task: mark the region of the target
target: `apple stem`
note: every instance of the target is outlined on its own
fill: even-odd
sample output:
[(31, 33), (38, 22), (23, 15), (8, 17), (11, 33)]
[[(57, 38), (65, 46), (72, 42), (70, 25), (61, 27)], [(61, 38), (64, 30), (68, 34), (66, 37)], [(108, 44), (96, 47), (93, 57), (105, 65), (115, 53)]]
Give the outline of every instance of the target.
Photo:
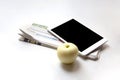
[(69, 45), (66, 45), (66, 48), (69, 48)]

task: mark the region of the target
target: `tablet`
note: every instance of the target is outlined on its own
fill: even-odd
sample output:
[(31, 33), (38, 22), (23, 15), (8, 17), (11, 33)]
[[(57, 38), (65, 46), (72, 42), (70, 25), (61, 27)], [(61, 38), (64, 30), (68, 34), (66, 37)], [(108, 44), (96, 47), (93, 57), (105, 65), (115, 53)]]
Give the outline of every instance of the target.
[(79, 51), (82, 55), (86, 55), (88, 54), (103, 44), (107, 41), (106, 39), (92, 30), (88, 28), (74, 19), (72, 19), (54, 28), (50, 29), (48, 29), (48, 33), (49, 32), (53, 35), (59, 39), (64, 42), (69, 42), (73, 43), (78, 47)]

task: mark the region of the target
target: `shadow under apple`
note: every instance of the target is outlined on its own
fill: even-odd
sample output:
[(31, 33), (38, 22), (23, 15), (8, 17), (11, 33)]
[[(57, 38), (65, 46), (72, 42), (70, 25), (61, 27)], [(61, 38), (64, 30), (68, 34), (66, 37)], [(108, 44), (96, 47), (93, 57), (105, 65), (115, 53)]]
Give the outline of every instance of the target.
[(68, 72), (74, 72), (79, 70), (81, 66), (81, 65), (77, 59), (74, 63), (70, 64), (64, 64), (62, 63), (60, 64), (63, 69)]

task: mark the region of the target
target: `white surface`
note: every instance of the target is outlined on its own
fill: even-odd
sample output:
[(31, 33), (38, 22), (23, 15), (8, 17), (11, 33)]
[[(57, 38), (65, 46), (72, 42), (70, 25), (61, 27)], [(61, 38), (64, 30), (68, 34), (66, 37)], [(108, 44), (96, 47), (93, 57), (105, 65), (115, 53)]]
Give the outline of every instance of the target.
[[(120, 21), (120, 0), (0, 0), (0, 80), (120, 80), (119, 73), (120, 75)], [(19, 32), (19, 28), (24, 26), (27, 24), (32, 24), (33, 22), (49, 26), (49, 27), (53, 27), (59, 25), (64, 22), (72, 18), (76, 18), (75, 19), (89, 27), (100, 34), (101, 34), (106, 37), (109, 41), (106, 46), (106, 47), (102, 52), (100, 60), (97, 61), (85, 60), (78, 57), (76, 63), (70, 66), (66, 65), (61, 65), (56, 55), (56, 50), (51, 49), (44, 47), (31, 44), (25, 43), (18, 41), (19, 36), (16, 34)]]

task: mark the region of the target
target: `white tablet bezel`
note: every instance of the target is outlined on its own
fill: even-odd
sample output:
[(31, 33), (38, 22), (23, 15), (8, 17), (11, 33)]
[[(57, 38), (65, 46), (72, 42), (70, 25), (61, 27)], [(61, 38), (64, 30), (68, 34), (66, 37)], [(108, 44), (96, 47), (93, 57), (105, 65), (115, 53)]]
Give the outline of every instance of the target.
[[(103, 37), (104, 38), (99, 41), (95, 43), (94, 44), (83, 51), (81, 51), (83, 52), (79, 51), (80, 55), (87, 55), (94, 50), (102, 45), (107, 42), (107, 41), (108, 40)], [(64, 43), (64, 42), (68, 42), (62, 38), (51, 30), (52, 29), (54, 28), (49, 28), (47, 29), (49, 33), (50, 33), (54, 36), (56, 37)]]

